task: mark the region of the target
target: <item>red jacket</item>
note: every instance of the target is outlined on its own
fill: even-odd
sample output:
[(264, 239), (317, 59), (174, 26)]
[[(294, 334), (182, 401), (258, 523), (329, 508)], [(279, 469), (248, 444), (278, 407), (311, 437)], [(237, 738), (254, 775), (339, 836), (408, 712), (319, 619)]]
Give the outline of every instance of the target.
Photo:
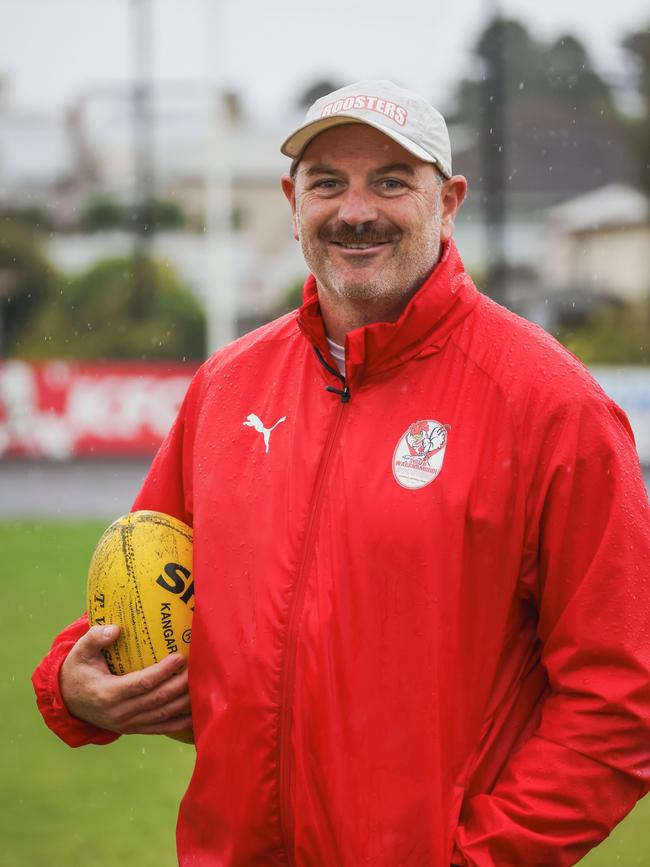
[[(168, 512), (194, 525), (196, 603), (189, 674), (197, 752), (196, 769), (179, 811), (178, 844), (180, 864), (204, 867), (295, 865), (299, 867), (407, 867), (571, 865), (602, 839), (649, 787), (650, 681), (650, 516), (628, 421), (579, 364), (548, 335), (477, 293), (451, 243), (440, 263), (395, 324), (377, 323), (348, 334), (345, 384), (316, 357), (331, 365), (313, 279), (307, 281), (304, 307), (220, 350), (202, 367), (134, 505)], [(39, 702), (48, 724), (71, 745), (114, 738), (69, 717), (59, 698), (56, 672), (71, 643), (86, 628), (83, 619), (63, 634), (34, 676)]]

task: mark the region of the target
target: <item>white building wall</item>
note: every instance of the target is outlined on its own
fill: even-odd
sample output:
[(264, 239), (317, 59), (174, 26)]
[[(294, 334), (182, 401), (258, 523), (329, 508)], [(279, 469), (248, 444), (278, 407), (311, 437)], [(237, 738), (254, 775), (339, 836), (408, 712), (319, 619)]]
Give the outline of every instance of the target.
[(543, 279), (549, 287), (560, 289), (579, 287), (599, 293), (611, 294), (625, 301), (637, 300), (650, 292), (650, 226), (638, 225), (567, 234), (550, 232), (546, 241), (546, 254), (543, 258)]

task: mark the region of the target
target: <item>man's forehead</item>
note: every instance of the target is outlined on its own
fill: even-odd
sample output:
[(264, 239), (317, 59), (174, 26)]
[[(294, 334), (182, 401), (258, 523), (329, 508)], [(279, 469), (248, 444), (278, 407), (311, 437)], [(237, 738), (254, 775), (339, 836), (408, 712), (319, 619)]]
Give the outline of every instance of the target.
[[(325, 161), (315, 161), (306, 163), (303, 168), (303, 174), (307, 177), (314, 177), (326, 174), (345, 174), (345, 167), (350, 167), (349, 161), (339, 161), (333, 160), (329, 162)], [(415, 176), (416, 170), (414, 166), (400, 162), (380, 163), (364, 161), (363, 167), (370, 176), (375, 173), (380, 174), (401, 174), (411, 176)]]
[(369, 166), (387, 166), (400, 167), (407, 173), (414, 173), (419, 166), (428, 165), (385, 134), (365, 124), (357, 123), (347, 123), (326, 130), (314, 137), (307, 146), (300, 159), (299, 167), (312, 174), (315, 167), (322, 166), (334, 167), (354, 163)]

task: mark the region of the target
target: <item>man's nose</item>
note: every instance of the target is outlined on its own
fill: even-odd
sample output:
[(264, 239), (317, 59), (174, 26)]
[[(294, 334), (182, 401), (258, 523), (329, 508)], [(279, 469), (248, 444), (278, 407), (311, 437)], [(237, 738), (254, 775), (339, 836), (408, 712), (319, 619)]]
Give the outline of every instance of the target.
[(345, 192), (340, 202), (338, 218), (349, 225), (354, 226), (369, 222), (377, 221), (378, 217), (378, 211), (371, 192), (366, 190), (350, 187)]

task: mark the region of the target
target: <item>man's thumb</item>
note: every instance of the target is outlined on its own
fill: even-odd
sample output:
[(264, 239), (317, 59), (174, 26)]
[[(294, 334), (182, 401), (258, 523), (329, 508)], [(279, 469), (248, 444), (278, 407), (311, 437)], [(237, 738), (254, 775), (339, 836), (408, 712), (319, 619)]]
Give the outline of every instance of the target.
[(93, 656), (101, 650), (115, 641), (119, 635), (120, 627), (117, 625), (96, 625), (91, 627), (82, 640), (83, 654), (86, 658)]

